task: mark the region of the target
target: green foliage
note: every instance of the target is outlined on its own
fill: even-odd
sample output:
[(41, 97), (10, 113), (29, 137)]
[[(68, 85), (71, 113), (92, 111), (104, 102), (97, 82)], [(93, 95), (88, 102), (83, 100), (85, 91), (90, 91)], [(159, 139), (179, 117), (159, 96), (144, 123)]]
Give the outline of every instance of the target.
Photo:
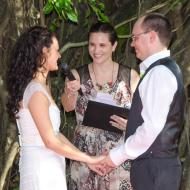
[(46, 13), (46, 15), (52, 13), (54, 10), (57, 13), (58, 17), (61, 21), (63, 19), (68, 19), (73, 22), (78, 22), (78, 17), (77, 12), (73, 5), (73, 2), (70, 0), (48, 0), (43, 9), (45, 15)]
[(125, 23), (125, 25), (121, 25), (120, 27), (116, 28), (117, 35), (120, 36), (129, 35), (130, 34), (129, 25), (128, 27)]
[(51, 23), (49, 27), (51, 31), (55, 31), (59, 26), (59, 21), (56, 19), (54, 19)]
[(174, 11), (178, 5), (183, 3), (186, 1), (184, 0), (171, 0), (170, 4), (169, 9), (170, 10)]
[(19, 187), (15, 187), (17, 188), (13, 188), (12, 190), (19, 190)]
[(73, 1), (75, 0), (47, 0), (47, 1), (43, 9), (44, 13), (44, 14), (49, 15), (53, 13), (56, 13), (57, 17), (53, 20), (50, 26), (51, 31), (55, 31), (59, 26), (60, 21), (64, 20), (68, 20), (74, 23), (78, 23), (79, 16), (78, 15), (79, 4), (87, 6), (87, 8), (85, 11), (85, 18), (87, 19), (93, 14), (95, 14), (97, 16), (98, 20), (104, 22), (108, 22), (109, 20), (107, 16), (105, 14), (105, 7), (104, 3), (99, 0), (79, 0), (76, 2)]
[(54, 8), (52, 3), (49, 1), (48, 1), (44, 7), (43, 10), (44, 14), (49, 14), (53, 11), (53, 7)]
[(98, 20), (103, 22), (107, 22), (109, 21), (108, 17), (104, 14), (105, 7), (104, 3), (101, 2), (96, 0), (92, 0), (88, 1), (88, 3), (91, 9), (94, 11), (98, 18)]

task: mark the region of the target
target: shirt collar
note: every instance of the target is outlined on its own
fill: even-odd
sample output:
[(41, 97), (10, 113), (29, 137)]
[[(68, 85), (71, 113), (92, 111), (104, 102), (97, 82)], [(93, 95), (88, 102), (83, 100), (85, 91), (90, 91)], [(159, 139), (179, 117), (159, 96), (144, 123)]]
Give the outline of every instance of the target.
[(150, 65), (158, 60), (163, 58), (171, 56), (170, 55), (170, 50), (165, 50), (161, 51), (152, 55), (147, 58), (142, 62), (141, 62), (139, 66), (140, 68), (140, 74), (142, 75)]

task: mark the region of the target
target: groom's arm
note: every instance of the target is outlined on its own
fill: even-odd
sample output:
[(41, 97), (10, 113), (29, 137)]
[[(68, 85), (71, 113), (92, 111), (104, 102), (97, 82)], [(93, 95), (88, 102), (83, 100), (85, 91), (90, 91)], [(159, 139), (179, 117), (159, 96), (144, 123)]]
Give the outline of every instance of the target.
[(125, 142), (121, 145), (111, 150), (109, 154), (112, 161), (116, 166), (118, 166), (128, 159), (133, 160), (141, 155), (148, 150), (148, 149), (152, 144), (163, 129), (165, 125), (170, 106), (177, 88), (177, 82), (175, 77), (171, 71), (165, 68), (165, 66), (158, 66), (158, 69), (152, 69), (151, 74), (148, 73), (145, 77), (142, 82), (139, 86), (139, 93), (143, 106), (141, 114), (143, 121), (142, 125), (139, 125), (134, 134), (128, 137)]

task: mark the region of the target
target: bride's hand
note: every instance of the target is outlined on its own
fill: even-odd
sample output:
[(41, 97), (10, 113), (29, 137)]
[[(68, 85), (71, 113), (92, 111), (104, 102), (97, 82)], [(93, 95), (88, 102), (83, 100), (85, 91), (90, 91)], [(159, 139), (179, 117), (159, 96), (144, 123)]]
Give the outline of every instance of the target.
[(97, 156), (93, 156), (91, 157), (92, 161), (91, 163), (87, 163), (88, 167), (93, 171), (102, 176), (104, 176), (106, 173), (106, 171), (104, 163), (104, 159), (105, 159), (107, 155), (105, 154), (103, 155)]
[(98, 156), (90, 156), (90, 158), (88, 162), (86, 163), (91, 164), (98, 164), (102, 162), (100, 161), (103, 161), (106, 157), (106, 155), (102, 155)]
[(101, 164), (87, 164), (87, 165), (91, 170), (95, 172), (101, 176), (104, 176), (106, 173), (106, 171), (103, 165)]
[(87, 164), (90, 169), (100, 175), (103, 176), (105, 175), (112, 170), (112, 169), (116, 167), (111, 160), (107, 151), (106, 151), (104, 155), (102, 156), (97, 157), (95, 158), (102, 159), (102, 158), (104, 159), (95, 164)]

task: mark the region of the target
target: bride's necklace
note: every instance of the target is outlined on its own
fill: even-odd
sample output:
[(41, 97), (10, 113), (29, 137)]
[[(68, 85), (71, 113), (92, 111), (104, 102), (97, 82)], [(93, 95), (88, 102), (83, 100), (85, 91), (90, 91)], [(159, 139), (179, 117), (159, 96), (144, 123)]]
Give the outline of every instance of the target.
[(107, 84), (108, 84), (109, 87), (112, 87), (113, 82), (114, 68), (114, 63), (113, 61), (112, 68), (112, 77), (111, 81), (104, 84), (103, 85), (99, 84), (97, 79), (93, 65), (93, 62), (92, 65), (92, 71), (94, 75), (95, 82), (95, 86), (99, 89), (97, 90), (102, 90), (104, 85)]

